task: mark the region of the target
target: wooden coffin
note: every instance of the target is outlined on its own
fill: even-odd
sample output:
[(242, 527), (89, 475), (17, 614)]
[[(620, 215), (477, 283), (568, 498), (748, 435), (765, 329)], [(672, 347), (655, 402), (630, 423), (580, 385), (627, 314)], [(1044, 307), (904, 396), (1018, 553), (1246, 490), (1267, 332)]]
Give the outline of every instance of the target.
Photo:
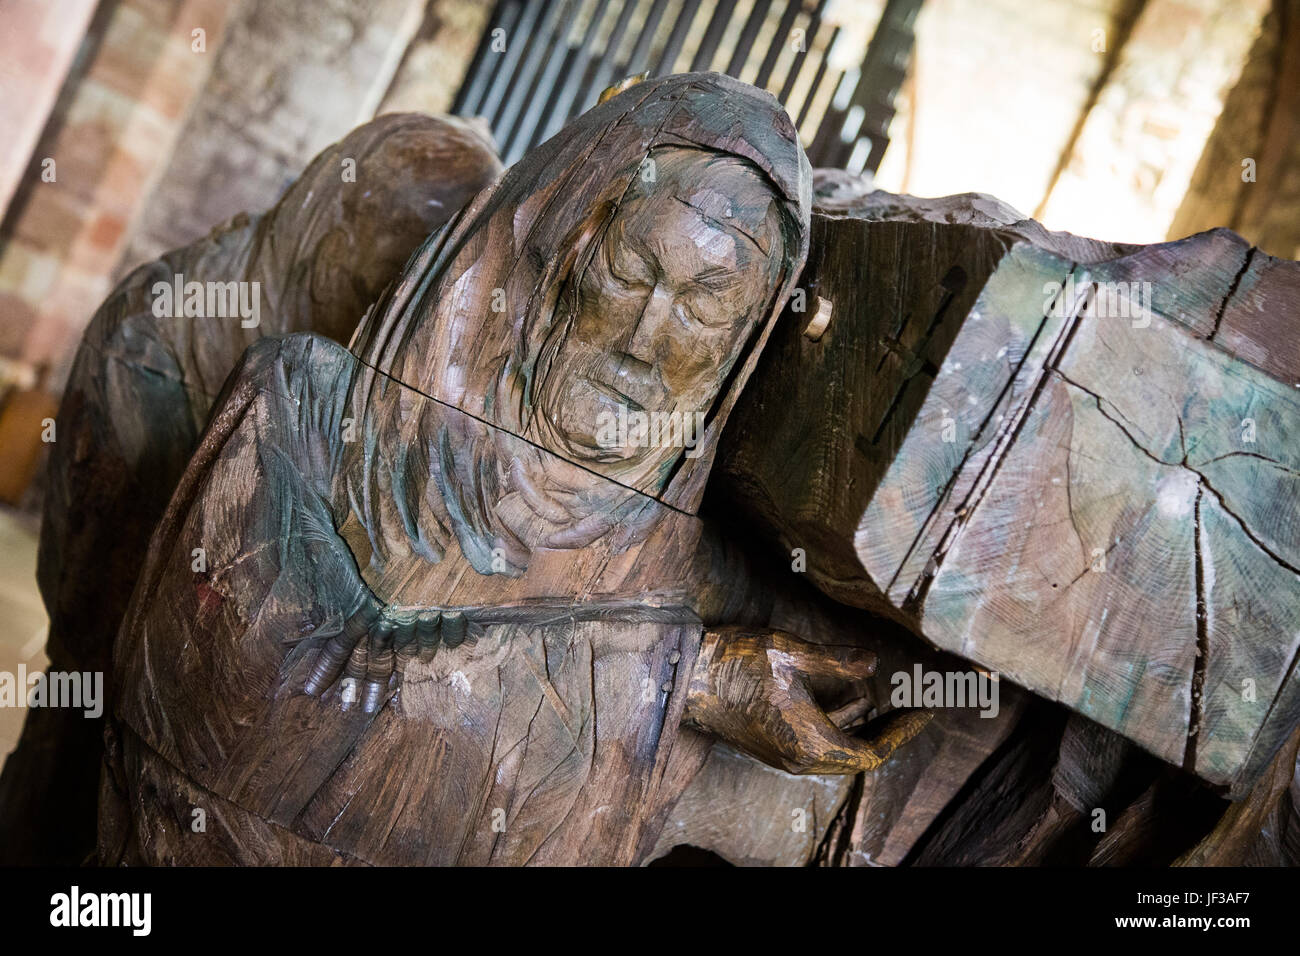
[(829, 596), (894, 618), (938, 647), (970, 660), (1113, 729), (1163, 759), (1240, 795), (1269, 763), (1300, 717), (1300, 513), (1300, 335), (1296, 328), (1300, 264), (1268, 257), (1225, 229), (1151, 247), (1121, 246), (1049, 232), (982, 195), (928, 200), (876, 193), (822, 202), (814, 213), (803, 309), (796, 293), (729, 425), (715, 475), (714, 500), (779, 548)]

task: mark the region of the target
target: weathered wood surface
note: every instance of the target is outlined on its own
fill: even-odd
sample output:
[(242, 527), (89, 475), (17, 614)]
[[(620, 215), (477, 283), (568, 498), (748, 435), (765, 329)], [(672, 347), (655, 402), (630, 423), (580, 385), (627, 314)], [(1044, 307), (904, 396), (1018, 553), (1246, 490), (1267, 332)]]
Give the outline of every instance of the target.
[(1044, 231), (983, 196), (928, 200), (854, 192), (832, 179), (813, 221), (813, 253), (802, 284), (834, 306), (828, 329), (815, 341), (803, 334), (811, 313), (786, 312), (732, 422), (720, 459), (718, 497), (785, 551), (805, 549), (810, 579), (832, 597), (894, 618), (937, 645), (1078, 711), (1164, 759), (1242, 794), (1269, 762), (1300, 716), (1300, 677), (1294, 666), (1300, 639), (1300, 494), (1300, 337), (1293, 332), (1300, 265), (1262, 255), (1224, 229), (1148, 248), (1116, 246)]
[[(771, 97), (720, 75), (683, 75), (637, 86), (593, 110), (511, 170), (422, 248), (346, 350), (313, 335), (260, 343), (245, 352), (153, 539), (122, 633), (116, 661), (121, 731), (102, 805), (101, 851), (106, 862), (303, 859), (317, 843), (330, 860), (381, 863), (632, 863), (647, 859), (668, 812), (707, 754), (707, 738), (678, 728), (688, 699), (716, 713), (692, 679), (706, 624), (768, 628), (778, 583), (695, 515), (722, 431), (806, 255), (810, 173), (789, 119)], [(697, 444), (604, 444), (595, 431), (600, 411), (618, 407), (704, 416)], [(155, 833), (194, 794), (209, 794), (251, 846), (184, 832), (162, 842)], [(805, 700), (789, 726), (811, 769), (830, 759), (815, 701)], [(753, 706), (785, 707), (761, 658), (741, 654), (734, 676)], [(762, 719), (735, 738), (758, 751), (777, 724)], [(825, 674), (811, 645), (787, 677)], [(141, 777), (170, 781), (157, 799), (141, 786)]]
[[(502, 170), (489, 142), (460, 120), (392, 113), (364, 125), (320, 154), (274, 207), (264, 214), (238, 216), (204, 239), (140, 267), (123, 280), (89, 323), (56, 419), (39, 555), (38, 582), (51, 620), (47, 652), (52, 670), (109, 672), (112, 646), (154, 528), (198, 442), (212, 404), (245, 348), (255, 341), (306, 329), (343, 342), (418, 245)], [(80, 863), (95, 846), (94, 798), (101, 761), (103, 723), (70, 710), (30, 710), (22, 739), (0, 777), (0, 853), (6, 861)], [(178, 274), (187, 283), (243, 283), (258, 306), (255, 324), (237, 315), (188, 314), (179, 300), (158, 314), (155, 282), (172, 287)]]
[[(1264, 380), (1277, 352), (1240, 312), (1285, 298), (1290, 265), (1244, 253), (1227, 233), (1198, 237), (1215, 269), (1187, 270), (1179, 246), (1139, 249), (1048, 233), (989, 197), (930, 201), (863, 193), (825, 176), (804, 286), (833, 306), (820, 339), (804, 337), (809, 313), (781, 313), (808, 244), (807, 165), (777, 104), (725, 78), (693, 75), (634, 87), (593, 112), (521, 164), (424, 245), (345, 350), (326, 337), (299, 334), (247, 348), (190, 349), (174, 379), (216, 407), (197, 451), (197, 425), (149, 435), (185, 469), (138, 578), (117, 661), (118, 697), (101, 797), (102, 863), (646, 863), (686, 843), (740, 864), (878, 865), (1170, 861), (1200, 840), (1187, 859), (1281, 858), (1287, 850), (1286, 751), (1212, 833), (1223, 804), (1192, 777), (1161, 765), (1114, 732), (1001, 682), (1000, 713), (988, 720), (972, 707), (893, 713), (891, 678), (902, 671), (970, 669), (961, 659), (920, 644), (905, 628), (1088, 713), (1079, 700), (1032, 684), (1052, 655), (1019, 568), (1036, 561), (1049, 576), (1051, 536), (1127, 523), (1165, 542), (1120, 502), (1130, 460), (1071, 440), (1099, 431), (1085, 399), (1069, 403), (1071, 429), (1052, 423), (1056, 390), (1082, 387), (1166, 461), (1197, 474), (1194, 513), (1217, 487), (1211, 413), (1188, 398), (1174, 414), (1177, 445), (1157, 446), (1160, 404), (1097, 371), (1101, 354), (1141, 355), (1166, 379), (1184, 352), (1158, 343), (1198, 322), (1213, 367), (1219, 404)], [(1182, 282), (1139, 327), (1092, 329), (1087, 295), (1053, 315), (1041, 286), (1074, 270), (1135, 281), (1176, 271)], [(698, 445), (607, 446), (592, 428), (598, 412), (618, 407), (703, 414)], [(751, 548), (750, 521), (719, 503), (772, 507), (765, 533), (777, 540), (796, 515), (813, 585), (891, 620), (833, 603)], [(1049, 482), (1065, 449), (1067, 509), (1050, 530), (1018, 537), (986, 515)], [(346, 336), (350, 282), (321, 286), (277, 262), (265, 279), (313, 286), (305, 327)], [(911, 532), (896, 559), (923, 583), (901, 591), (876, 577), (895, 555), (861, 528)], [(964, 439), (965, 399), (1015, 428)], [(941, 534), (928, 525), (962, 485), (978, 503)], [(1207, 325), (1189, 302), (1210, 300), (1227, 271), (1238, 284)], [(755, 391), (767, 407), (765, 472), (754, 472)], [(924, 432), (942, 397), (954, 442)], [(951, 637), (967, 604), (974, 605), (971, 645)], [(1213, 780), (1196, 758), (1216, 736), (1199, 732), (1187, 768)], [(1118, 567), (1131, 582), (1150, 557), (1140, 549)], [(1094, 599), (1132, 608), (1133, 587), (1112, 598), (1092, 581)], [(1098, 806), (1117, 821), (1104, 836), (1087, 826)], [(1029, 289), (1040, 313), (1037, 326), (1017, 310)], [(790, 414), (815, 393), (826, 415)], [(1210, 701), (1217, 671), (1193, 668)], [(937, 544), (940, 561), (917, 563), (912, 551)], [(978, 536), (1031, 554), (1020, 564)], [(844, 423), (865, 425), (844, 457)], [(1156, 483), (1155, 513), (1177, 503)], [(124, 426), (149, 433), (151, 409)], [(771, 361), (786, 363), (775, 402)], [(1106, 685), (1099, 655), (1084, 676)], [(1172, 799), (1198, 812), (1165, 813)]]

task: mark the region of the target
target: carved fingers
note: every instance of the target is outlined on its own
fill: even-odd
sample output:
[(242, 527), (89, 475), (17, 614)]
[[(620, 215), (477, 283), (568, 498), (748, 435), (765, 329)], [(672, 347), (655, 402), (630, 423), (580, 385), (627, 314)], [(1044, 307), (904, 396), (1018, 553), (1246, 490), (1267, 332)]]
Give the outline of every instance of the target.
[(369, 595), (345, 622), (340, 632), (326, 641), (313, 664), (304, 688), (309, 696), (322, 696), (337, 683), (342, 710), (347, 711), (359, 703), (364, 713), (374, 713), (396, 694), (407, 664), (414, 659), (430, 661), (439, 646), (454, 648), (476, 637), (478, 626), (472, 624), (464, 612), (457, 610), (392, 611)]
[[(706, 632), (690, 683), (683, 720), (695, 727), (718, 736), (760, 760), (790, 773), (855, 773), (877, 769), (901, 746), (922, 730), (934, 715), (928, 711), (896, 711), (871, 724), (867, 738), (851, 736), (835, 724), (814, 698), (813, 689), (831, 682), (862, 682), (876, 671), (875, 654), (859, 648), (811, 644), (784, 632), (738, 628), (720, 628)], [(842, 708), (837, 714), (851, 715), (853, 708)]]
[[(340, 633), (328, 639), (318, 655), (305, 684), (305, 692), (312, 696), (317, 696), (334, 683), (354, 649), (368, 631), (369, 625), (362, 612), (360, 610), (345, 622), (343, 629)], [(362, 609), (369, 611), (369, 607)], [(375, 617), (379, 616), (376, 610)]]

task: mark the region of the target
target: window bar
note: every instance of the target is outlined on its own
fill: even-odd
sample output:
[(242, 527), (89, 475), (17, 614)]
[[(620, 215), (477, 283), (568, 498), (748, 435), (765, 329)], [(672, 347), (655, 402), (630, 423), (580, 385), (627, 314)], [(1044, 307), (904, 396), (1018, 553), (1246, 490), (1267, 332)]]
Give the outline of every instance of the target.
[(719, 0), (690, 67), (691, 72), (705, 71), (709, 70), (736, 4), (736, 0)]
[(795, 20), (803, 6), (801, 0), (793, 0), (788, 3), (755, 78), (754, 85), (760, 88), (766, 89), (784, 46), (789, 39)]
[(814, 44), (816, 36), (820, 30), (827, 0), (820, 0), (809, 21), (804, 36), (804, 49), (798, 52), (790, 68), (778, 98), (780, 102), (788, 107), (793, 89), (796, 84), (805, 61)]
[(727, 74), (739, 78), (748, 59), (756, 38), (771, 6), (771, 0), (756, 0), (738, 38), (736, 47), (726, 70)]
[(571, 26), (574, 0), (564, 0), (549, 5), (550, 11), (535, 39), (529, 45), (517, 75), (514, 87), (496, 124), (503, 161), (510, 165), (519, 157), (512, 154), (521, 132), (520, 121), (526, 103), (533, 103), (542, 109), (549, 98), (559, 67), (563, 64), (567, 50), (566, 38)]
[(625, 75), (630, 76), (638, 74), (646, 69), (645, 65), (655, 33), (668, 5), (668, 0), (655, 0), (645, 22), (644, 27), (637, 41), (624, 69)]
[(484, 99), (502, 59), (500, 54), (491, 52), (492, 34), (496, 29), (505, 29), (507, 37), (517, 21), (523, 5), (517, 0), (507, 0), (496, 5), (491, 19), (481, 39), (464, 81), (452, 107), (452, 114), (464, 116), (474, 116), (482, 112)]
[[(840, 32), (841, 27), (835, 26), (832, 32), (808, 91), (801, 106), (796, 124), (796, 129), (802, 130), (812, 104), (828, 69), (831, 55)], [(818, 165), (809, 155), (810, 160), (814, 165)], [(809, 38), (809, 46), (811, 47), (813, 38)]]
[(664, 75), (670, 73), (681, 53), (682, 48), (700, 6), (700, 0), (685, 0), (676, 22), (654, 70), (654, 75)]
[(585, 85), (584, 94), (574, 106), (579, 110), (585, 110), (594, 105), (600, 93), (609, 86), (614, 68), (614, 59), (637, 6), (637, 0), (629, 0), (622, 9), (595, 69)]
[(544, 127), (534, 134), (529, 144), (530, 147), (549, 138), (559, 130), (570, 115), (591, 62), (591, 48), (608, 11), (610, 0), (599, 0), (579, 45), (567, 67), (564, 83), (547, 117)]
[(536, 33), (537, 23), (545, 3), (534, 0), (524, 0), (524, 7), (515, 29), (506, 33), (506, 50), (500, 56), (501, 63), (482, 107), (484, 111), (491, 109), (490, 123), (495, 135), (499, 128), (498, 120), (504, 109), (507, 95), (517, 77), (517, 68), (524, 51)]

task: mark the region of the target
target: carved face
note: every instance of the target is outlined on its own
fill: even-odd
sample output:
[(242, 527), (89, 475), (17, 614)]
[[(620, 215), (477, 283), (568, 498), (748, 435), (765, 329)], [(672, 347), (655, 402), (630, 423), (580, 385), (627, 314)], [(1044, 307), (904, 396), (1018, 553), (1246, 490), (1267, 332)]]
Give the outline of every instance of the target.
[[(772, 295), (783, 253), (774, 194), (762, 175), (738, 159), (686, 149), (659, 150), (630, 187), (576, 283), (576, 305), (555, 324), (543, 350), (533, 394), (537, 424), (546, 443), (637, 485), (637, 478), (677, 460), (711, 404)], [(636, 434), (637, 412), (677, 428), (681, 439)], [(608, 425), (621, 417), (632, 422), (630, 441), (624, 433), (611, 445)]]

